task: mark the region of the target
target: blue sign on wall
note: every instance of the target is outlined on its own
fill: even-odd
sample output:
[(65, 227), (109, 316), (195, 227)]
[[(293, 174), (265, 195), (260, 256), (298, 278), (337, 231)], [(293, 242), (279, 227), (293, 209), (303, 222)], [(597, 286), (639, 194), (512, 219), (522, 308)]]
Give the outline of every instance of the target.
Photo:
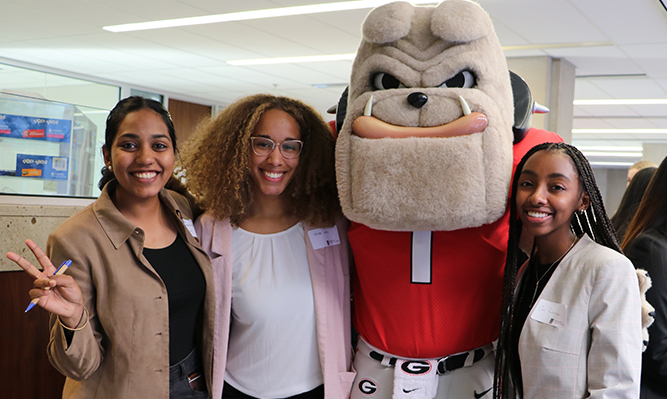
[(6, 114), (0, 114), (0, 137), (8, 137), (50, 141), (63, 142), (69, 142), (72, 125), (72, 121), (60, 119), (32, 117)]
[(31, 155), (25, 154), (17, 154), (16, 163), (16, 176), (37, 178), (46, 179), (51, 179), (66, 180), (68, 175), (68, 157), (54, 156)]

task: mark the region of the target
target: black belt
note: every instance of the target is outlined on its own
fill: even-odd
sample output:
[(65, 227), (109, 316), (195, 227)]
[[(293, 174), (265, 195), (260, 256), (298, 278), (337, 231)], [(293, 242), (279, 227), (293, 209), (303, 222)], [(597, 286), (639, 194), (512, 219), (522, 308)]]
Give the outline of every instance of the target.
[[(470, 353), (474, 353), (473, 364), (483, 359), (486, 354), (484, 348), (479, 348), (469, 351), (444, 357), (437, 360), (437, 374), (442, 375), (460, 368), (464, 367), (466, 360)], [(375, 351), (370, 351), (369, 356), (374, 359), (381, 362), (385, 359), (385, 356)], [(392, 366), (396, 365), (397, 358), (391, 356), (388, 363)]]

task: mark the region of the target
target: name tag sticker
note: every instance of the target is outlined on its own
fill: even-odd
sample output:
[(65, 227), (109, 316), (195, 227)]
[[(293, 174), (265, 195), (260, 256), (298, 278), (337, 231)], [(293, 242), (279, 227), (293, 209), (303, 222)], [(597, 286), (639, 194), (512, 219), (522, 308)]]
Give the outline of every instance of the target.
[(337, 228), (336, 226), (329, 228), (325, 228), (315, 229), (308, 231), (308, 233), (313, 249), (317, 250), (323, 248), (340, 244), (340, 239)]
[(558, 327), (565, 327), (567, 318), (567, 309), (566, 305), (556, 303), (541, 299), (540, 300), (535, 307), (531, 315), (531, 318), (541, 323), (552, 325)]
[(192, 220), (188, 219), (182, 219), (182, 221), (184, 225), (194, 238), (198, 238)]

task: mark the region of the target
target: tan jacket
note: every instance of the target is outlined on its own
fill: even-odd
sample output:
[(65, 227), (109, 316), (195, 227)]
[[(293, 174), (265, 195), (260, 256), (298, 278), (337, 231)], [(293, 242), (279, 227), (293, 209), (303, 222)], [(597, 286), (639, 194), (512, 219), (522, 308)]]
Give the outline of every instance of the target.
[[(313, 287), (318, 347), (324, 380), (325, 399), (348, 399), (356, 373), (351, 371), (351, 338), (349, 257), (347, 235), (347, 220), (340, 220), (337, 226), (341, 244), (314, 250), (308, 232), (314, 228), (304, 225), (307, 254)], [(218, 316), (215, 333), (215, 345), (216, 349), (214, 361), (215, 377), (210, 396), (219, 399), (222, 394), (230, 326), (232, 286), (232, 269), (231, 252), (232, 228), (228, 220), (218, 220), (208, 211), (198, 219), (195, 227), (201, 239), (202, 245), (209, 255), (215, 274)]]
[[(47, 244), (47, 253), (55, 265), (70, 258), (73, 262), (67, 273), (73, 277), (81, 288), (85, 306), (90, 312), (90, 323), (82, 330), (74, 333), (71, 344), (68, 348), (63, 331), (55, 317), (51, 317), (51, 336), (48, 348), (49, 358), (54, 367), (67, 377), (62, 398), (154, 398), (167, 399), (169, 395), (169, 320), (167, 291), (160, 277), (142, 254), (144, 237), (143, 231), (132, 224), (116, 209), (107, 191), (116, 182), (110, 182), (94, 203), (69, 218), (50, 235)], [(215, 295), (210, 262), (198, 243), (179, 220), (192, 218), (187, 200), (174, 192), (161, 190), (160, 199), (170, 212), (180, 235), (184, 238), (205, 276), (207, 287), (205, 302), (203, 331), (200, 341), (208, 386), (212, 385), (213, 331), (215, 308)]]

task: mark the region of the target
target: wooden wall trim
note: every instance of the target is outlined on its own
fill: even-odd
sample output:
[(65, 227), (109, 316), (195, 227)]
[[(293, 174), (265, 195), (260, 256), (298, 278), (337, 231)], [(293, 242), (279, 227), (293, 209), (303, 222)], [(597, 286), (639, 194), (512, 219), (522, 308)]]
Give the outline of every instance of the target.
[(0, 332), (0, 386), (2, 390), (0, 397), (14, 399), (57, 399), (61, 397), (65, 378), (49, 364), (46, 350), (49, 338), (49, 314), (41, 308), (37, 307), (27, 313), (23, 313), (30, 300), (28, 292), (32, 287), (33, 281), (32, 277), (22, 271), (0, 272)]
[(179, 146), (187, 140), (194, 131), (197, 125), (203, 120), (211, 116), (212, 107), (210, 106), (172, 99), (170, 97), (168, 105), (168, 108), (172, 118), (176, 132)]

